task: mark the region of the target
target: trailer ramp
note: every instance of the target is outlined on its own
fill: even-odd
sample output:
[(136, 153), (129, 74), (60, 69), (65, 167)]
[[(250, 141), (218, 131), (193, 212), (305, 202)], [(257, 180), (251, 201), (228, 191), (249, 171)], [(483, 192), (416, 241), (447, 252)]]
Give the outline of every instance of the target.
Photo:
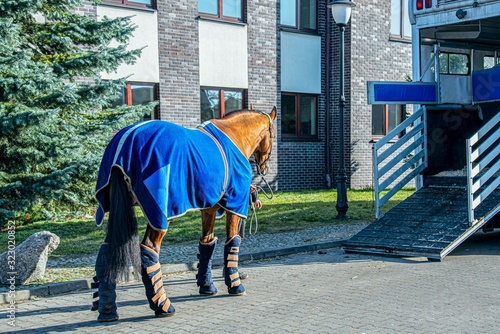
[(440, 260), (448, 254), (465, 240), (489, 221), (500, 211), (500, 188), (498, 188), (478, 207), (476, 219), (472, 224), (468, 222), (467, 190), (466, 177), (444, 177), (440, 176), (427, 178), (424, 186), (408, 198), (397, 205), (346, 242), (343, 249), (347, 252), (379, 254), (398, 256), (407, 256), (426, 257), (430, 260)]

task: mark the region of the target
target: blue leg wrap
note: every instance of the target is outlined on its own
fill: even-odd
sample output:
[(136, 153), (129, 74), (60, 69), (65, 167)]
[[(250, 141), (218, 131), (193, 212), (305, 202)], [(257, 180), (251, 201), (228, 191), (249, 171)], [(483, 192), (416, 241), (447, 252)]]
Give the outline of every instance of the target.
[(241, 283), (238, 271), (238, 259), (239, 249), (241, 242), (241, 237), (237, 235), (225, 243), (224, 252), (224, 274), (225, 284), (227, 285), (229, 294), (234, 295), (245, 295), (245, 289)]
[(200, 240), (199, 247), (199, 252), (198, 256), (199, 260), (198, 268), (197, 281), (197, 285), (200, 287), (198, 292), (202, 295), (209, 295), (209, 296), (217, 294), (218, 290), (213, 283), (212, 276), (212, 269), (213, 255), (216, 245), (217, 238), (214, 238), (213, 241), (207, 244), (203, 243)]
[(141, 274), (143, 283), (145, 287), (146, 293), (150, 308), (154, 311), (157, 317), (164, 317), (173, 316), (175, 313), (175, 309), (166, 295), (163, 285), (162, 274), (160, 266), (158, 253), (146, 246), (141, 245), (141, 254), (142, 266)]
[(108, 281), (105, 276), (106, 258), (107, 254), (108, 244), (102, 244), (98, 253), (95, 267), (96, 275), (96, 284), (98, 287), (98, 294), (94, 293), (94, 297), (99, 297), (99, 300), (94, 303), (93, 309), (97, 309), (99, 313), (98, 321), (102, 322), (106, 322), (118, 320), (119, 316), (117, 312), (116, 299), (116, 278)]

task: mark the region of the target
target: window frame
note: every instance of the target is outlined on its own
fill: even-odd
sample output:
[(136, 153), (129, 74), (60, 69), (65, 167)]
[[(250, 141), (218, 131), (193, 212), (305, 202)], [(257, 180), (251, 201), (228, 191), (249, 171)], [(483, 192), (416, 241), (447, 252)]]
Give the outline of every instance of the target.
[[(218, 87), (206, 86), (200, 86), (200, 93), (201, 95), (201, 90), (218, 90), (219, 104), (219, 118), (223, 118), (225, 116), (226, 112), (225, 103), (221, 103), (221, 101), (224, 102), (225, 92), (241, 92), (242, 96), (242, 109), (246, 109), (247, 107), (247, 89), (229, 88)], [(201, 119), (201, 100), (200, 102), (200, 121)]]
[(137, 2), (132, 1), (134, 0), (103, 0), (101, 4), (108, 5), (113, 5), (118, 6), (131, 7), (141, 9), (152, 9), (156, 10), (157, 8), (157, 0), (152, 0), (150, 1), (151, 5), (148, 5), (143, 3)]
[[(131, 82), (126, 82), (125, 86), (123, 89), (123, 95), (124, 104), (128, 106), (133, 106), (132, 102), (132, 85), (152, 86), (153, 90), (153, 94), (154, 100), (152, 101), (159, 101), (159, 84), (157, 83), (143, 82), (129, 81)], [(153, 111), (152, 118), (153, 119), (159, 119), (159, 115), (160, 110), (159, 109), (159, 105), (157, 105)]]
[[(450, 75), (465, 76), (469, 76), (471, 73), (471, 58), (469, 54), (456, 52), (444, 51), (443, 52), (439, 52), (439, 58), (443, 55), (447, 55), (447, 71), (445, 72), (441, 72), (441, 67), (439, 73), (443, 75)], [(456, 55), (465, 56), (467, 59), (467, 73), (451, 73), (450, 70), (450, 55)], [(432, 64), (430, 69), (432, 73), (435, 73), (434, 65)], [(434, 52), (431, 52), (430, 57), (434, 57)], [(440, 64), (440, 68), (441, 66), (442, 59), (439, 59)]]
[[(372, 139), (373, 141), (377, 141), (381, 139), (385, 136), (390, 132), (389, 127), (389, 104), (384, 104), (383, 107), (384, 107), (383, 118), (383, 134), (381, 135), (377, 135), (373, 134), (373, 129), (372, 132)], [(406, 105), (402, 104), (395, 105), (397, 106), (401, 106), (400, 114), (401, 120), (396, 126), (398, 125), (405, 120), (406, 116)], [(396, 140), (400, 138), (404, 135), (404, 131), (390, 139), (392, 140)], [(372, 130), (373, 128), (373, 115), (372, 117)], [(375, 105), (372, 105), (372, 116), (373, 114), (373, 106)]]
[(218, 15), (209, 13), (201, 12), (200, 12), (198, 8), (198, 13), (200, 18), (204, 18), (216, 20), (227, 21), (232, 22), (241, 23), (245, 22), (244, 14), (245, 14), (246, 1), (244, 0), (240, 0), (241, 2), (241, 18), (223, 15), (224, 11), (223, 10), (223, 1), (225, 0), (217, 0), (217, 14)]
[[(295, 0), (295, 5), (296, 3), (295, 10), (295, 26), (286, 25), (281, 23), (281, 15), (280, 17), (279, 24), (282, 30), (289, 31), (297, 31), (311, 33), (318, 33), (319, 27), (319, 1), (315, 0), (316, 4), (316, 28), (314, 29), (301, 27), (301, 21), (300, 4), (302, 0)], [(280, 11), (281, 13), (281, 9), (280, 7)]]
[[(410, 30), (410, 36), (406, 36), (405, 33), (405, 19), (408, 14), (407, 15), (408, 10), (407, 5), (408, 7), (408, 0), (399, 0), (400, 4), (400, 12), (398, 13), (400, 25), (399, 32), (399, 34), (395, 34), (392, 32), (392, 28), (389, 24), (389, 29), (390, 39), (393, 40), (400, 41), (411, 42), (412, 38), (411, 34), (411, 30)], [(392, 22), (392, 16), (394, 15), (392, 12), (392, 0), (391, 2), (390, 22), (391, 20)], [(411, 25), (410, 23), (410, 29), (411, 29)]]
[[(296, 101), (295, 120), (295, 134), (291, 134), (285, 133), (281, 129), (281, 137), (283, 141), (315, 141), (319, 140), (319, 95), (317, 94), (300, 93), (282, 92), (281, 95), (294, 96)], [(300, 118), (301, 114), (300, 105), (300, 96), (314, 97), (316, 99), (315, 108), (316, 117), (315, 118), (315, 122), (316, 134), (305, 135), (301, 135), (301, 129)], [(281, 109), (282, 115), (281, 119), (283, 120), (283, 109)], [(283, 129), (282, 123), (280, 128)]]

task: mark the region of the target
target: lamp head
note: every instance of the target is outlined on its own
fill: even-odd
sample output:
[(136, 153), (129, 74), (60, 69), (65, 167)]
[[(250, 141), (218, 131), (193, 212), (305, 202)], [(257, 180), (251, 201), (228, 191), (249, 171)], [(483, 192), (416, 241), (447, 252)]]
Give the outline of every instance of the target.
[(351, 12), (352, 7), (356, 7), (356, 4), (349, 0), (332, 0), (328, 5), (329, 8), (331, 8), (332, 13), (335, 23), (339, 26), (346, 26), (350, 20)]

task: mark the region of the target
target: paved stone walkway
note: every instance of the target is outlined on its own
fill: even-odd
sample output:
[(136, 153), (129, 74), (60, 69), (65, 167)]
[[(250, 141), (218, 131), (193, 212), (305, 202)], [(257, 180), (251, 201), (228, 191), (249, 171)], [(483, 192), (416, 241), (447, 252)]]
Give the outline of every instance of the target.
[(244, 283), (248, 293), (241, 297), (228, 296), (218, 269), (214, 272), (220, 295), (213, 297), (198, 297), (193, 271), (165, 277), (166, 290), (177, 310), (176, 316), (162, 319), (155, 318), (147, 305), (142, 284), (126, 284), (119, 287), (118, 302), (121, 321), (105, 324), (95, 321), (97, 314), (90, 311), (91, 291), (82, 291), (18, 304), (14, 328), (9, 326), (5, 308), (0, 314), (0, 332), (37, 333), (74, 332), (81, 333), (315, 333), (500, 333), (500, 291), (498, 287), (500, 244), (500, 231), (489, 234), (477, 233), (441, 262), (429, 262), (421, 258), (392, 258), (358, 254), (346, 254), (339, 248), (299, 254), (263, 261), (247, 263), (240, 267), (251, 276)]
[[(296, 231), (268, 234), (264, 234), (260, 233), (254, 234), (247, 233), (243, 241), (240, 254), (253, 254), (278, 249), (282, 249), (297, 246), (302, 246), (323, 243), (334, 242), (347, 239), (357, 233), (365, 227), (368, 223), (339, 223)], [(70, 276), (74, 279), (91, 278), (93, 275), (96, 257), (98, 250), (97, 248), (94, 254), (83, 256), (70, 256), (62, 258), (57, 258), (49, 257), (44, 278), (46, 282), (52, 282)], [(167, 240), (163, 245), (160, 256), (160, 263), (163, 265), (174, 265), (174, 268), (164, 272), (171, 272), (182, 265), (188, 268), (192, 268), (197, 262), (198, 244), (198, 240), (192, 240), (190, 243), (178, 245), (169, 245), (167, 233)], [(224, 248), (225, 236), (219, 235), (219, 239), (215, 249), (214, 257), (218, 262), (222, 262)], [(250, 226), (247, 226), (247, 231), (249, 231)]]

